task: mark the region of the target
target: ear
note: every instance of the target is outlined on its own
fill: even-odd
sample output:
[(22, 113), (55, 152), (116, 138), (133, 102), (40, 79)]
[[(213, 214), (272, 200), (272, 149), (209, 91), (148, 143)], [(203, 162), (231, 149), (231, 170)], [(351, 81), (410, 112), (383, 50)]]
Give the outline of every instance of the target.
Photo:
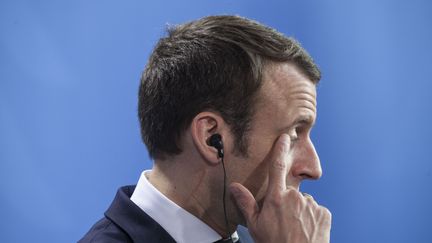
[(208, 111), (199, 113), (195, 116), (191, 123), (191, 133), (194, 144), (199, 152), (206, 161), (212, 164), (217, 164), (221, 161), (218, 157), (218, 153), (217, 149), (213, 147), (208, 144), (209, 139), (213, 134), (218, 133), (222, 136), (222, 141), (224, 141), (224, 137), (225, 131), (227, 127), (225, 122), (219, 114), (212, 112), (206, 112)]

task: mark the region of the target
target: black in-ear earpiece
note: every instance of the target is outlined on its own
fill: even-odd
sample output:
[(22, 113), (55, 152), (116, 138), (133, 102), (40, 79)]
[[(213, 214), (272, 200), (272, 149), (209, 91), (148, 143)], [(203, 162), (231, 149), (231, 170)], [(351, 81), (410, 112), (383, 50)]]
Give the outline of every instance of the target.
[(218, 152), (218, 156), (219, 158), (223, 158), (224, 156), (223, 144), (222, 140), (222, 136), (220, 134), (216, 133), (211, 136), (208, 141), (208, 145), (209, 145), (216, 148)]
[(224, 162), (224, 154), (222, 137), (220, 134), (216, 133), (211, 136), (207, 142), (208, 145), (213, 147), (217, 149), (218, 152), (218, 156), (221, 160), (224, 176), (223, 183), (224, 181), (223, 194), (222, 198), (223, 202), (224, 216), (225, 217), (226, 229), (228, 233), (230, 241), (233, 242), (230, 231), (228, 225), (228, 220), (227, 216), (225, 199), (226, 197), (226, 181), (227, 181), (226, 177), (226, 172)]

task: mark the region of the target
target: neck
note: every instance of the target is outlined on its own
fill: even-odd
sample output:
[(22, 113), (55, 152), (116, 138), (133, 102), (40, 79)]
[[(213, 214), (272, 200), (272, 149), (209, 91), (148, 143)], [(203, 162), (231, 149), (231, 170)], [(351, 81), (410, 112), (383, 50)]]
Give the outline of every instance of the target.
[[(149, 182), (163, 194), (178, 205), (201, 220), (214, 230), (224, 238), (229, 237), (226, 227), (225, 219), (224, 215), (222, 198), (223, 188), (223, 176), (222, 165), (214, 167), (208, 166), (202, 162), (194, 163), (189, 160), (168, 160), (164, 161), (155, 161), (154, 166), (151, 172), (148, 176)], [(229, 221), (229, 232), (233, 233), (238, 225)], [(226, 200), (228, 210), (229, 194), (227, 191)], [(228, 220), (232, 220), (228, 217), (230, 215), (227, 211)]]

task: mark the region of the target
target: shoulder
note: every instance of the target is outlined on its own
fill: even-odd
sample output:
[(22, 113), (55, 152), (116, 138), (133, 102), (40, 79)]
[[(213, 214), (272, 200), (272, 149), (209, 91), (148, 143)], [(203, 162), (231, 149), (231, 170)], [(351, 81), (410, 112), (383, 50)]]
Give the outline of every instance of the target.
[(103, 218), (96, 223), (87, 233), (82, 239), (77, 242), (82, 243), (102, 243), (129, 242), (133, 242), (126, 232), (119, 227), (113, 222), (107, 218)]
[(108, 209), (105, 213), (105, 217), (98, 221), (80, 241), (80, 243), (119, 242), (151, 242), (156, 243), (163, 242), (167, 242), (171, 243), (175, 242), (173, 238), (160, 225), (137, 206), (130, 198), (136, 186), (126, 186), (119, 189), (113, 201)]

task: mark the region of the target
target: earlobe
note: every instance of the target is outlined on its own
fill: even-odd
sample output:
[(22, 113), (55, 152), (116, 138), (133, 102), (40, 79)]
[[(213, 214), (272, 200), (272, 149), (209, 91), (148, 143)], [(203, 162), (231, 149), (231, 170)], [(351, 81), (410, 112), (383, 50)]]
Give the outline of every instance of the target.
[(210, 140), (212, 136), (217, 133), (221, 135), (224, 125), (223, 119), (219, 115), (212, 112), (202, 112), (195, 116), (191, 123), (191, 133), (194, 144), (197, 150), (206, 161), (212, 164), (219, 164), (220, 160), (218, 154), (219, 153), (218, 149), (210, 144)]

